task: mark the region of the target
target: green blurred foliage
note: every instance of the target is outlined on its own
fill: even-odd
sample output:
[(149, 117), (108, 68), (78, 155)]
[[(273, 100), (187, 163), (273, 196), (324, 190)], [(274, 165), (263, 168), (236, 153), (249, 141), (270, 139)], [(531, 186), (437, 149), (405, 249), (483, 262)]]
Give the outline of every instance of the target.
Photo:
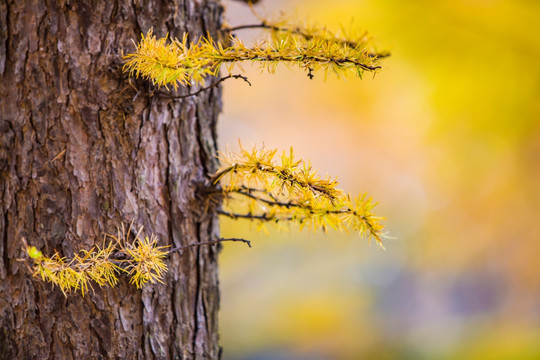
[[(227, 246), (221, 259), (223, 292), (222, 335), (227, 359), (540, 359), (540, 273), (538, 269), (540, 246), (540, 185), (540, 1), (469, 0), (423, 1), (374, 0), (329, 2), (320, 0), (262, 2), (269, 13), (281, 10), (336, 28), (351, 21), (370, 32), (379, 49), (393, 52), (375, 78), (337, 80), (320, 76), (311, 81), (303, 74), (282, 68), (275, 77), (245, 67), (254, 85), (251, 89), (240, 83), (229, 83), (225, 89), (224, 114), (220, 124), (222, 147), (240, 140), (246, 145), (265, 143), (270, 147), (288, 148), (292, 144), (300, 156), (312, 159), (315, 167), (339, 177), (342, 188), (353, 193), (366, 191), (380, 202), (376, 212), (386, 216), (393, 240), (386, 242), (387, 251), (380, 251), (351, 235), (258, 234), (247, 224), (223, 222), (223, 236), (243, 236), (255, 239), (253, 250)], [(236, 24), (254, 21), (229, 13)]]

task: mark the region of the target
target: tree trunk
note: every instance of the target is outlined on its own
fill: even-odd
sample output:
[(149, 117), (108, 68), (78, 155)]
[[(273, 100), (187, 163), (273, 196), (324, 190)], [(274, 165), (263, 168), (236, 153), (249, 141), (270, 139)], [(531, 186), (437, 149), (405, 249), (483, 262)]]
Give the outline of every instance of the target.
[(121, 71), (121, 54), (135, 50), (134, 44), (151, 26), (159, 37), (168, 34), (179, 38), (187, 30), (192, 40), (208, 33), (215, 37), (220, 26), (222, 7), (217, 0), (97, 0), (93, 1), (57, 0), (0, 0), (0, 359), (217, 359), (219, 355), (217, 317), (219, 302), (217, 267), (217, 245), (197, 247), (173, 255), (166, 261), (169, 269), (163, 284), (148, 284), (141, 292), (124, 277), (115, 288), (94, 286), (84, 297), (78, 292), (65, 297), (58, 288), (32, 277), (23, 239), (49, 256), (56, 251), (68, 258), (103, 241), (103, 233), (115, 234), (117, 227), (131, 222), (158, 236), (160, 245), (180, 246), (210, 240), (218, 235), (218, 222), (215, 214), (196, 198), (196, 184), (207, 182), (209, 174), (216, 170), (216, 118), (220, 108), (220, 89), (214, 88), (195, 97), (178, 100), (152, 94), (151, 86), (143, 81), (130, 81)]

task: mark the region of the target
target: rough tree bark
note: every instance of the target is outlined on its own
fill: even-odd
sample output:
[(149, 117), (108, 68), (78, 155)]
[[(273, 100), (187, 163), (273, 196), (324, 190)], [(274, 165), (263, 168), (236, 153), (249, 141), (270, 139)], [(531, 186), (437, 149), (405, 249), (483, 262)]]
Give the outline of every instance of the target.
[(134, 50), (133, 40), (152, 27), (157, 35), (181, 36), (186, 30), (192, 38), (208, 33), (215, 36), (220, 26), (222, 6), (214, 0), (22, 0), (0, 0), (0, 359), (215, 359), (219, 357), (217, 314), (219, 302), (216, 246), (197, 247), (172, 256), (168, 261), (169, 269), (164, 284), (150, 285), (140, 292), (124, 278), (116, 288), (98, 288), (83, 297), (78, 293), (65, 297), (59, 289), (32, 277), (25, 263), (17, 260), (27, 258), (22, 238), (48, 255), (56, 251), (67, 257), (101, 243), (104, 233), (114, 233), (120, 224), (131, 222), (158, 236), (162, 245), (178, 246), (209, 240), (218, 234), (217, 218), (196, 196), (196, 185), (208, 180), (208, 174), (216, 170), (216, 117), (220, 109), (220, 89), (214, 88), (195, 97), (178, 100), (151, 95), (150, 86), (142, 81), (131, 86), (120, 70), (122, 52)]

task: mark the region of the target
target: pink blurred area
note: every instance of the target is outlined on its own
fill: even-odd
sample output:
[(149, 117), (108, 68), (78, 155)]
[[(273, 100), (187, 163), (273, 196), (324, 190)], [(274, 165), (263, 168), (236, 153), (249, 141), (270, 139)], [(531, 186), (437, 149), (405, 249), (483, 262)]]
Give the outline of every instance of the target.
[[(234, 244), (226, 245), (221, 257), (221, 336), (225, 359), (259, 360), (342, 359), (540, 359), (540, 346), (540, 86), (540, 3), (533, 1), (474, 0), (418, 1), (377, 0), (328, 2), (320, 0), (264, 1), (254, 9), (260, 16), (274, 17), (283, 11), (293, 21), (306, 19), (336, 29), (351, 22), (368, 31), (379, 49), (393, 52), (375, 77), (337, 79), (319, 74), (312, 81), (300, 70), (281, 66), (275, 75), (260, 72), (257, 66), (246, 64), (233, 72), (245, 72), (254, 86), (230, 79), (224, 86), (224, 110), (219, 123), (220, 149), (238, 149), (238, 140), (247, 148), (255, 145), (286, 150), (292, 145), (300, 157), (311, 160), (320, 173), (339, 177), (340, 187), (352, 194), (367, 193), (379, 202), (376, 213), (387, 218), (385, 222), (391, 239), (386, 240), (384, 251), (353, 234), (334, 233), (322, 234), (271, 231), (267, 236), (248, 223), (222, 220), (222, 235), (253, 239), (251, 250)], [(247, 6), (226, 0), (228, 22), (234, 25), (258, 22)], [(237, 34), (248, 42), (263, 34), (259, 30)]]

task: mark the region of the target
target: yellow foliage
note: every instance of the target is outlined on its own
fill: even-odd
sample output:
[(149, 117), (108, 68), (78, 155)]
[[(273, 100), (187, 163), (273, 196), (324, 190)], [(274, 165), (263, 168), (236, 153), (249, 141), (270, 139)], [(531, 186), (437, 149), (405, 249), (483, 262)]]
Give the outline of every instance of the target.
[(355, 199), (336, 187), (339, 182), (328, 177), (322, 178), (314, 171), (309, 163), (295, 158), (292, 147), (288, 153), (284, 152), (278, 161), (274, 161), (278, 150), (254, 149), (250, 150), (242, 149), (238, 154), (222, 155), (222, 160), (225, 164), (213, 178), (214, 184), (219, 183), (225, 196), (225, 204), (230, 207), (243, 207), (245, 211), (240, 213), (221, 211), (220, 214), (236, 219), (243, 218), (254, 220), (262, 223), (269, 222), (277, 223), (286, 222), (297, 223), (301, 228), (306, 227), (313, 230), (320, 229), (326, 230), (330, 227), (341, 231), (350, 229), (369, 238), (374, 238), (382, 247), (383, 227), (379, 221), (383, 219), (372, 214), (374, 204), (371, 199), (362, 194)]
[[(322, 27), (314, 26), (289, 26), (286, 21), (270, 23), (264, 21), (260, 24), (224, 29), (231, 33), (239, 29), (257, 27), (270, 30), (272, 36), (249, 47), (236, 37), (230, 36), (230, 45), (226, 46), (208, 37), (188, 44), (186, 33), (181, 40), (156, 37), (151, 30), (141, 38), (136, 52), (127, 55), (124, 68), (130, 75), (151, 80), (157, 86), (173, 86), (176, 90), (179, 85), (204, 84), (206, 77), (218, 75), (222, 65), (227, 64), (229, 72), (236, 62), (257, 61), (262, 69), (273, 73), (279, 63), (293, 64), (307, 71), (309, 77), (313, 76), (313, 71), (332, 72), (339, 76), (352, 72), (361, 77), (364, 71), (376, 71), (380, 68), (379, 59), (388, 55), (374, 53), (369, 46), (366, 35), (343, 30), (341, 36)], [(221, 183), (228, 204), (241, 197), (243, 206), (247, 208), (245, 213), (220, 212), (232, 218), (247, 218), (260, 221), (260, 228), (264, 229), (264, 223), (269, 221), (277, 223), (285, 221), (296, 222), (302, 227), (326, 230), (330, 227), (340, 230), (351, 229), (376, 240), (381, 245), (382, 229), (381, 218), (374, 216), (371, 211), (374, 205), (370, 199), (363, 196), (354, 199), (337, 188), (337, 181), (329, 178), (321, 179), (311, 168), (310, 164), (294, 158), (292, 148), (288, 155), (284, 153), (279, 164), (274, 164), (275, 150), (257, 150), (247, 151), (242, 149), (240, 154), (227, 160), (229, 164), (214, 175), (214, 184)]]
[[(285, 22), (270, 24), (263, 22), (260, 27), (272, 30), (270, 38), (249, 47), (232, 35), (227, 46), (208, 38), (188, 43), (188, 34), (184, 34), (182, 40), (156, 37), (151, 30), (143, 34), (135, 52), (125, 56), (124, 70), (133, 76), (151, 80), (155, 85), (166, 87), (171, 84), (175, 89), (180, 85), (204, 84), (207, 77), (218, 75), (222, 65), (227, 64), (229, 71), (238, 62), (259, 62), (261, 69), (274, 73), (279, 62), (295, 65), (308, 72), (308, 76), (313, 77), (312, 71), (332, 72), (339, 76), (351, 72), (361, 76), (364, 71), (377, 72), (379, 59), (386, 55), (374, 53), (369, 47), (365, 35), (340, 37), (324, 28), (312, 26), (302, 28), (288, 26)], [(239, 200), (247, 209), (246, 213), (219, 212), (233, 218), (246, 218), (259, 221), (262, 228), (266, 222), (290, 222), (299, 224), (300, 228), (352, 230), (369, 238), (373, 238), (382, 246), (382, 220), (371, 212), (374, 205), (364, 194), (354, 199), (336, 187), (338, 183), (335, 179), (319, 177), (310, 164), (295, 158), (292, 148), (288, 154), (284, 152), (278, 163), (274, 162), (277, 150), (241, 150), (240, 154), (224, 158), (228, 164), (214, 175), (214, 185), (220, 183), (227, 205)], [(140, 288), (148, 283), (161, 282), (167, 269), (165, 259), (170, 253), (165, 246), (158, 246), (156, 236), (140, 236), (142, 227), (130, 242), (131, 225), (127, 232), (122, 224), (116, 236), (106, 235), (111, 239), (102, 249), (98, 246), (88, 251), (84, 250), (69, 260), (56, 253), (49, 259), (33, 246), (27, 248), (28, 255), (34, 262), (34, 276), (58, 286), (65, 295), (73, 290), (80, 290), (83, 296), (94, 282), (100, 286), (116, 286), (120, 272), (130, 276), (130, 283)], [(243, 239), (220, 239), (238, 241)], [(215, 243), (212, 241), (195, 245)]]
[[(34, 276), (40, 276), (43, 280), (58, 286), (65, 296), (73, 290), (80, 290), (83, 296), (91, 287), (90, 280), (102, 287), (108, 285), (112, 287), (118, 283), (118, 274), (125, 273), (131, 277), (130, 282), (135, 284), (139, 289), (148, 282), (153, 283), (157, 281), (161, 282), (167, 267), (164, 261), (169, 252), (164, 250), (167, 246), (157, 246), (157, 240), (155, 236), (141, 238), (142, 226), (133, 241), (127, 241), (132, 227), (126, 232), (122, 224), (122, 230), (118, 229), (118, 236), (106, 235), (112, 239), (103, 249), (97, 246), (88, 251), (83, 250), (70, 261), (56, 253), (50, 258), (44, 256), (35, 246), (28, 246), (27, 251), (28, 255), (34, 262)], [(123, 253), (123, 258), (119, 260), (114, 256)]]
[(143, 34), (136, 51), (125, 56), (126, 62), (124, 70), (132, 76), (147, 78), (159, 87), (171, 85), (176, 89), (180, 85), (204, 84), (206, 77), (218, 75), (222, 65), (227, 64), (229, 71), (236, 62), (259, 62), (262, 69), (273, 73), (279, 63), (294, 64), (307, 71), (310, 77), (313, 71), (321, 70), (341, 75), (352, 72), (361, 77), (363, 71), (375, 71), (379, 69), (378, 61), (383, 55), (374, 53), (369, 47), (365, 35), (347, 38), (340, 38), (324, 28), (311, 27), (301, 30), (297, 28), (290, 30), (286, 27), (262, 23), (261, 26), (272, 30), (272, 36), (251, 46), (247, 46), (238, 38), (230, 36), (230, 45), (226, 46), (209, 38), (203, 39), (188, 44), (186, 32), (181, 40), (175, 39), (168, 40), (168, 36), (158, 39), (150, 29), (146, 35)]
[(136, 284), (137, 288), (140, 288), (148, 282), (154, 283), (155, 281), (163, 283), (161, 279), (167, 270), (167, 267), (163, 260), (168, 256), (168, 251), (164, 251), (165, 246), (156, 246), (157, 238), (153, 235), (150, 239), (147, 235), (144, 239), (137, 239), (135, 243), (126, 245), (125, 250), (132, 260), (126, 268), (126, 269), (131, 277), (130, 283)]

